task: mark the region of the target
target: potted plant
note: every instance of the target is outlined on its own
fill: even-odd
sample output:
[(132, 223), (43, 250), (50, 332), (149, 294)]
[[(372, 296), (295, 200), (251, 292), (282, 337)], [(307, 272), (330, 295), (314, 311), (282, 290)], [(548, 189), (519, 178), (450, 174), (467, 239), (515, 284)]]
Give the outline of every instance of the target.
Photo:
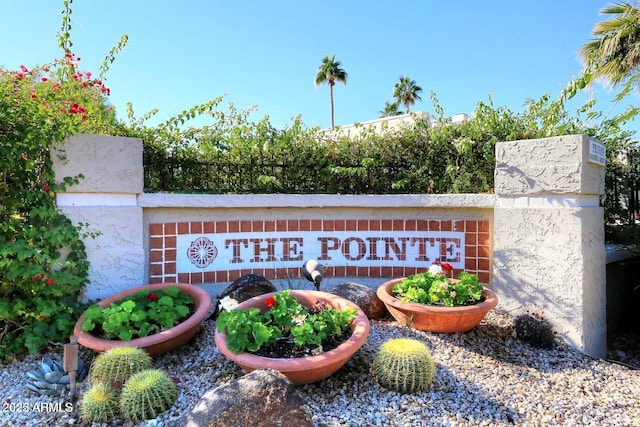
[(445, 273), (453, 269), (450, 264), (436, 262), (426, 272), (386, 282), (378, 288), (377, 295), (395, 319), (402, 323), (419, 330), (444, 333), (467, 332), (477, 325), (498, 302), (496, 294), (479, 282), (477, 275), (466, 272), (461, 272), (457, 279), (449, 279)]
[(211, 308), (211, 298), (207, 292), (193, 285), (177, 283), (163, 283), (130, 288), (100, 301), (86, 310), (75, 324), (74, 333), (78, 338), (78, 343), (99, 353), (114, 347), (129, 346), (141, 348), (154, 357), (164, 354), (188, 342), (195, 334)]
[(286, 290), (255, 297), (238, 304), (228, 298), (220, 301), (223, 310), (218, 317), (215, 335), (216, 345), (225, 356), (234, 361), (247, 372), (262, 368), (278, 370), (296, 384), (310, 383), (328, 377), (344, 365), (364, 343), (368, 335), (370, 327), (367, 316), (357, 305), (341, 297), (324, 292), (307, 290)]

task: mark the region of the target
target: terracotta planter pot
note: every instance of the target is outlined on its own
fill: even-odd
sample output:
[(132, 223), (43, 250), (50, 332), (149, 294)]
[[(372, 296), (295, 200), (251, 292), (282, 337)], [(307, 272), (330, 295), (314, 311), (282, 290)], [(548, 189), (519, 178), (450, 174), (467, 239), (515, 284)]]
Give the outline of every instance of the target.
[(389, 311), (396, 320), (401, 323), (419, 330), (442, 333), (449, 333), (466, 332), (477, 326), (487, 313), (497, 305), (498, 301), (496, 294), (488, 288), (483, 288), (484, 301), (474, 305), (455, 307), (446, 307), (404, 302), (396, 298), (392, 292), (393, 287), (405, 278), (401, 278), (386, 282), (379, 287), (377, 291), (378, 298), (383, 301)]
[(94, 336), (89, 332), (83, 332), (81, 326), (85, 319), (85, 314), (81, 315), (74, 327), (74, 333), (78, 338), (78, 343), (97, 352), (103, 352), (114, 347), (125, 346), (134, 346), (142, 349), (153, 357), (159, 356), (171, 351), (187, 343), (199, 329), (201, 323), (208, 314), (212, 304), (210, 296), (205, 290), (189, 284), (175, 283), (164, 283), (160, 284), (145, 285), (132, 288), (122, 291), (98, 302), (99, 306), (104, 308), (127, 296), (143, 290), (156, 290), (165, 289), (171, 286), (175, 286), (192, 297), (195, 302), (194, 313), (182, 322), (174, 327), (156, 334), (127, 341), (103, 339)]
[[(328, 377), (342, 367), (365, 342), (370, 329), (369, 321), (362, 309), (348, 300), (329, 293), (309, 290), (292, 290), (291, 295), (297, 299), (303, 306), (310, 307), (317, 301), (324, 301), (331, 307), (338, 310), (343, 310), (349, 307), (356, 308), (358, 314), (353, 324), (351, 337), (334, 349), (318, 355), (296, 358), (271, 358), (259, 356), (246, 352), (236, 354), (226, 346), (226, 332), (215, 331), (215, 341), (218, 348), (226, 357), (234, 361), (247, 373), (257, 369), (266, 368), (278, 370), (295, 384), (302, 384), (311, 383)], [(247, 309), (254, 306), (266, 312), (265, 300), (274, 294), (269, 293), (246, 300), (238, 305), (237, 309)]]

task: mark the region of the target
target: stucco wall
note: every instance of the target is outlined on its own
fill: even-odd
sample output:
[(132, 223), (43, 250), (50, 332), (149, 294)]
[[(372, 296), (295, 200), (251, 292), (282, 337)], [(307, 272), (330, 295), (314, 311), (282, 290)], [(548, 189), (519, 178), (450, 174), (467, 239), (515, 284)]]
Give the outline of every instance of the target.
[(95, 239), (87, 238), (85, 242), (88, 258), (90, 262), (89, 275), (90, 282), (85, 291), (85, 299), (100, 299), (122, 290), (147, 282), (144, 265), (149, 261), (144, 251), (143, 209), (138, 205), (137, 198), (143, 190), (142, 143), (140, 139), (78, 134), (52, 149), (52, 157), (57, 181), (67, 176), (84, 176), (77, 185), (69, 186), (66, 192), (57, 194), (57, 205), (75, 223), (89, 224), (84, 230), (100, 233)]
[[(478, 269), (500, 298), (498, 309), (511, 310), (512, 315), (524, 311), (538, 311), (551, 320), (559, 334), (575, 347), (595, 356), (602, 356), (606, 350), (606, 316), (604, 226), (603, 210), (599, 205), (599, 196), (604, 190), (604, 167), (600, 164), (604, 149), (601, 144), (581, 135), (498, 143), (496, 149), (495, 195), (384, 195), (362, 196), (320, 195), (195, 195), (143, 194), (141, 140), (77, 134), (63, 145), (66, 161), (54, 157), (57, 177), (85, 174), (85, 180), (57, 196), (58, 206), (75, 222), (88, 222), (91, 230), (102, 233), (97, 239), (86, 241), (91, 267), (87, 298), (101, 298), (121, 289), (172, 276), (171, 262), (177, 265), (174, 242), (182, 236), (214, 236), (219, 223), (224, 232), (244, 232), (249, 236), (262, 236), (275, 231), (295, 232), (314, 221), (308, 232), (342, 231), (347, 232), (380, 230), (389, 233), (421, 232), (441, 235), (451, 231), (462, 235), (468, 250), (465, 268)], [(175, 277), (206, 281), (207, 275), (184, 275)], [(398, 270), (380, 268), (377, 275)], [(369, 265), (366, 269), (351, 271), (372, 273)], [(264, 250), (256, 247), (256, 258)]]
[(604, 245), (604, 211), (599, 205), (599, 193), (604, 191), (604, 167), (589, 161), (589, 148), (592, 141), (584, 135), (571, 135), (562, 137), (497, 143), (497, 164), (495, 176), (496, 203), (494, 217), (493, 286), (500, 296), (500, 306), (514, 314), (528, 311), (540, 313), (552, 322), (557, 332), (568, 342), (592, 355), (601, 356), (606, 355), (606, 261)]

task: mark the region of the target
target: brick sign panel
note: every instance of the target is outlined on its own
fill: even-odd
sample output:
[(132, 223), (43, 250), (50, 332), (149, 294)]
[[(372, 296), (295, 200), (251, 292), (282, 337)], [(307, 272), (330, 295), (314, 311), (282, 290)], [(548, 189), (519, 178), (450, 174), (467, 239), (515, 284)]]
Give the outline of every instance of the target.
[(308, 259), (316, 259), (326, 267), (326, 277), (402, 277), (425, 270), (436, 260), (453, 264), (454, 275), (463, 270), (477, 273), (484, 282), (489, 281), (489, 221), (408, 220), (311, 220), (176, 222), (150, 224), (150, 270), (152, 283), (175, 281), (190, 283), (230, 282), (244, 274), (253, 273), (273, 279), (298, 278), (302, 263)]

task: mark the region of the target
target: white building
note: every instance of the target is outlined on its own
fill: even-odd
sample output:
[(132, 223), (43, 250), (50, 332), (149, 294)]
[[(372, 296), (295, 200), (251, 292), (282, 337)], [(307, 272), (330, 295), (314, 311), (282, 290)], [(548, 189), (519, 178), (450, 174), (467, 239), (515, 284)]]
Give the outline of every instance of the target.
[[(436, 126), (438, 122), (436, 118), (427, 112), (410, 112), (412, 113), (384, 117), (363, 122), (358, 122), (350, 124), (339, 126), (332, 130), (327, 130), (341, 136), (354, 137), (358, 136), (364, 131), (368, 131), (376, 134), (380, 134), (397, 131), (408, 127), (412, 127), (418, 122), (428, 123), (432, 126)], [(461, 113), (451, 117), (451, 123), (458, 123), (470, 119), (469, 114)]]

